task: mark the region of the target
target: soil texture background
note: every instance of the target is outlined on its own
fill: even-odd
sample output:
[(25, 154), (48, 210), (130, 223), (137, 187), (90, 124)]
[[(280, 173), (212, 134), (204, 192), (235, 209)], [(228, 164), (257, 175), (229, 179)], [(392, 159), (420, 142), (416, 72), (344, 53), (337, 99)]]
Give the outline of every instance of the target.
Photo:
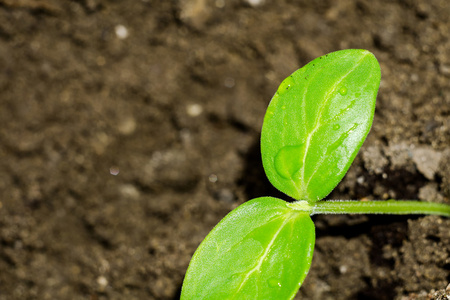
[[(218, 221), (239, 204), (259, 196), (285, 197), (271, 187), (263, 172), (259, 150), (260, 131), (266, 107), (281, 81), (314, 58), (339, 49), (360, 48), (372, 51), (381, 64), (382, 78), (372, 130), (345, 178), (326, 199), (417, 199), (450, 204), (450, 2), (446, 0), (412, 1), (327, 0), (313, 1), (289, 0), (145, 0), (123, 1), (99, 0), (0, 0), (0, 299), (178, 299), (185, 270), (197, 246)], [(296, 299), (444, 299), (450, 279), (450, 219), (432, 216), (314, 216), (318, 237), (312, 267)]]

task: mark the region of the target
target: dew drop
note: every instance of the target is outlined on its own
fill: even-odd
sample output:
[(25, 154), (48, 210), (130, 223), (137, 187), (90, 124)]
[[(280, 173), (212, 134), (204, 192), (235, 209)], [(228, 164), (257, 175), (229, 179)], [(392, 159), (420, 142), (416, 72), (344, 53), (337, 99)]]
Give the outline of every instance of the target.
[(285, 110), (286, 108), (286, 106), (284, 104), (281, 108), (283, 109), (281, 110)]
[(339, 93), (342, 95), (346, 95), (348, 91), (346, 87), (342, 87), (339, 89)]
[(353, 131), (355, 129), (359, 126), (358, 125), (356, 122), (352, 127), (345, 132), (341, 134), (339, 138), (328, 146), (326, 151), (327, 155), (329, 155), (335, 151), (337, 151), (335, 150), (343, 144), (343, 143)]
[(263, 122), (268, 122), (268, 120), (272, 119), (274, 115), (274, 112), (272, 111), (267, 110), (265, 115), (264, 118), (265, 121)]
[(289, 76), (281, 83), (277, 91), (278, 94), (281, 95), (282, 95), (294, 85), (294, 81), (292, 77), (293, 76)]
[(278, 287), (276, 288), (281, 287), (281, 284), (279, 280), (275, 278), (270, 278), (267, 282), (270, 288), (271, 287), (273, 288)]
[(340, 129), (340, 125), (339, 124), (335, 124), (334, 126), (333, 124), (333, 129), (336, 130)]
[(280, 149), (276, 155), (274, 161), (274, 166), (277, 173), (282, 177), (286, 179), (291, 179), (296, 172), (301, 168), (302, 164), (302, 160), (301, 160), (304, 149), (303, 145), (297, 145), (295, 146), (286, 146)]

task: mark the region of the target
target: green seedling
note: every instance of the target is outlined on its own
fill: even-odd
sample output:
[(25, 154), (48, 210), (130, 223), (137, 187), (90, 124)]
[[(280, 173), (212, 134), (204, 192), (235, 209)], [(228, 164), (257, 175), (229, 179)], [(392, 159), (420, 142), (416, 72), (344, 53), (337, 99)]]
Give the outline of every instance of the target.
[(374, 115), (375, 101), (380, 82), (380, 67), (374, 55), (365, 50), (342, 50), (317, 58), (284, 80), (271, 100), (264, 119), (261, 137), (261, 150), (264, 169), (271, 183), (279, 190), (296, 200), (290, 203), (271, 197), (256, 198), (243, 204), (228, 214), (208, 235), (194, 254), (186, 274), (180, 299), (293, 299), (310, 269), (315, 241), (315, 228), (310, 216), (314, 214), (354, 213), (393, 214), (433, 214), (450, 217), (450, 205), (416, 201), (320, 201), (331, 192), (341, 180), (349, 168), (370, 129)]

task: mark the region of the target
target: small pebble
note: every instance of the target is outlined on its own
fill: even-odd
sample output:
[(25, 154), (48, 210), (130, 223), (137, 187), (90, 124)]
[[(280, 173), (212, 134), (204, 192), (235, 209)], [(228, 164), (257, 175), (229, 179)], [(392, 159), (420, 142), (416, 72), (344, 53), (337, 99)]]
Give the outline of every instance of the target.
[(349, 268), (345, 265), (343, 265), (339, 267), (339, 270), (341, 274), (343, 274), (347, 273), (348, 269)]
[(99, 276), (97, 279), (97, 281), (98, 285), (102, 287), (106, 287), (108, 284), (108, 280), (103, 276)]
[(211, 183), (214, 183), (218, 181), (218, 179), (217, 175), (213, 174), (211, 174), (208, 178)]
[(130, 184), (125, 184), (121, 186), (120, 186), (119, 190), (120, 190), (121, 195), (127, 198), (132, 199), (134, 200), (139, 198), (140, 197), (140, 193), (138, 189), (134, 185)]
[(119, 123), (117, 127), (119, 132), (124, 135), (129, 135), (133, 133), (136, 129), (136, 124), (137, 126), (135, 119), (131, 117), (124, 119), (123, 121)]
[(225, 0), (216, 0), (215, 3), (215, 4), (217, 8), (221, 8), (225, 7)]
[(110, 169), (110, 174), (116, 176), (118, 175), (120, 171), (118, 167), (116, 166), (112, 166)]
[(427, 179), (432, 180), (434, 179), (435, 174), (439, 168), (442, 156), (441, 152), (436, 151), (430, 147), (422, 147), (416, 148), (412, 151), (413, 160), (417, 168)]
[(203, 107), (201, 105), (197, 104), (191, 104), (187, 106), (186, 111), (187, 109), (187, 114), (192, 117), (196, 117), (203, 113)]
[(365, 181), (365, 180), (364, 176), (361, 176), (356, 179), (356, 180), (358, 184), (362, 185)]
[(235, 82), (234, 78), (228, 77), (226, 78), (225, 78), (224, 82), (224, 86), (228, 88), (233, 88), (235, 86)]
[(247, 0), (247, 1), (250, 5), (254, 7), (259, 6), (263, 4), (264, 4), (265, 0)]
[(116, 36), (120, 39), (125, 39), (129, 36), (127, 28), (124, 26), (119, 24), (119, 25), (116, 26), (115, 29)]

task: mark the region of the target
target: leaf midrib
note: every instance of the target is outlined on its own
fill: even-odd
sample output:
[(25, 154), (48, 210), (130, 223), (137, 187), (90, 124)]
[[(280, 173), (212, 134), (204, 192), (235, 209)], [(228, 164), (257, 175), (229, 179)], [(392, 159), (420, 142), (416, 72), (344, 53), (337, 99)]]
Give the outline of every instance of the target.
[[(302, 165), (301, 170), (300, 185), (302, 192), (301, 194), (306, 195), (307, 199), (300, 199), (305, 200), (311, 201), (310, 200), (316, 201), (321, 199), (309, 199), (309, 196), (307, 192), (307, 187), (305, 184), (305, 168), (306, 158), (309, 150), (310, 144), (312, 137), (317, 131), (321, 126), (321, 120), (324, 109), (327, 105), (330, 99), (332, 94), (336, 91), (337, 88), (346, 77), (357, 68), (368, 54), (365, 54), (355, 65), (354, 67), (349, 70), (346, 74), (342, 76), (340, 80), (334, 83), (332, 88), (326, 95), (322, 106), (320, 107), (318, 117), (315, 119), (316, 121), (312, 130), (308, 135), (307, 133), (307, 138), (305, 144), (305, 149), (303, 153)], [(305, 99), (308, 88), (306, 86), (303, 96), (302, 102), (304, 103), (303, 107), (304, 109), (306, 105)], [(303, 108), (303, 115), (304, 120), (306, 120), (306, 112)]]
[(294, 216), (295, 215), (294, 213), (290, 213), (289, 215), (284, 221), (277, 231), (273, 236), (263, 253), (258, 260), (258, 262), (254, 268), (248, 272), (247, 273), (245, 277), (232, 299), (236, 299), (235, 298), (243, 287), (250, 277), (254, 272), (259, 271), (264, 261), (267, 257), (272, 247), (272, 246), (282, 230), (289, 222)]

